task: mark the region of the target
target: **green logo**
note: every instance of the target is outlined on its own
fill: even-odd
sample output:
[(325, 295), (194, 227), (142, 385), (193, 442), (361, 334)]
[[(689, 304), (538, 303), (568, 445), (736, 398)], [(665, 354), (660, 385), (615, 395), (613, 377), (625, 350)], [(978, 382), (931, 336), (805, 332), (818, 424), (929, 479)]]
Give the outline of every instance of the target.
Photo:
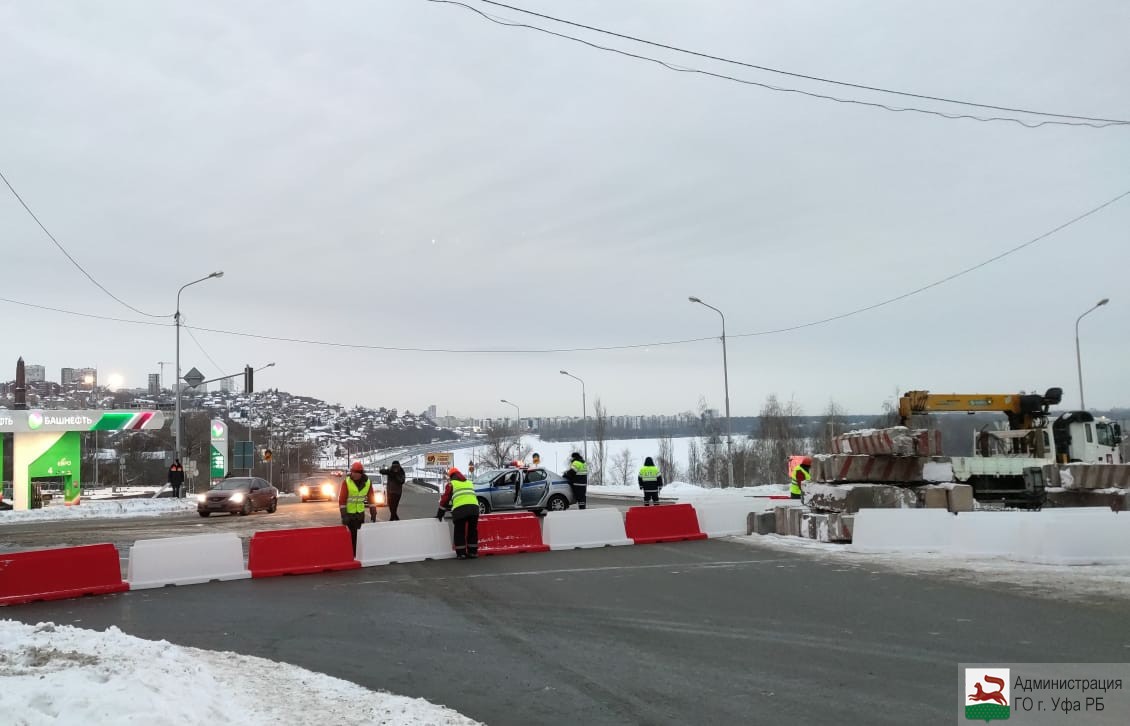
[(44, 414), (40, 411), (33, 411), (28, 415), (27, 422), (28, 428), (31, 430), (36, 430), (42, 427), (44, 423)]
[(218, 439), (223, 437), (226, 431), (226, 427), (224, 423), (220, 421), (214, 421), (211, 426), (211, 430), (212, 438)]

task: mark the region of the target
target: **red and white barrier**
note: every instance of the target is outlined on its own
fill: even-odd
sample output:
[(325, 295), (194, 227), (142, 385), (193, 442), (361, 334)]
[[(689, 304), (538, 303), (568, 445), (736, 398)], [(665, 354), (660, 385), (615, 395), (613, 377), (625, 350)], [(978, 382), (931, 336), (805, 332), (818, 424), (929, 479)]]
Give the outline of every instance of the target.
[(357, 558), (363, 567), (437, 559), (448, 559), (456, 557), (452, 545), (452, 526), (450, 522), (440, 522), (432, 518), (365, 524), (358, 533), (357, 548)]
[(210, 534), (142, 540), (136, 542), (130, 547), (127, 579), (134, 590), (176, 585), (186, 585), (251, 578), (251, 572), (245, 567), (242, 543), (235, 533)]
[(110, 543), (84, 546), (0, 554), (0, 605), (9, 605), (44, 600), (58, 600), (90, 595), (117, 593), (129, 590), (129, 584), (122, 580), (118, 549)]
[(613, 508), (596, 508), (592, 509), (548, 512), (542, 523), (542, 534), (544, 542), (553, 550), (561, 550), (630, 545), (634, 542), (626, 536), (624, 520), (620, 512)]

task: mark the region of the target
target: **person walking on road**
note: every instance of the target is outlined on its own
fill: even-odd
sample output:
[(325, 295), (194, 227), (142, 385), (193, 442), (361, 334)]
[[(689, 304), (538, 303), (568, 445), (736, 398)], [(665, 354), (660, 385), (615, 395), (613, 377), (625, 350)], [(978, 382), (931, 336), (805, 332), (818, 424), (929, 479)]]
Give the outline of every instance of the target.
[(662, 475), (659, 468), (655, 466), (654, 461), (651, 457), (646, 457), (643, 465), (639, 471), (638, 478), (639, 487), (643, 490), (644, 496), (644, 506), (649, 506), (653, 503), (659, 505), (659, 491), (664, 485)]
[(457, 468), (453, 467), (448, 471), (449, 480), (440, 500), (436, 515), (437, 519), (442, 522), (447, 508), (451, 508), (454, 526), (453, 543), (457, 559), (472, 559), (478, 557), (478, 520), (480, 512), (477, 496), (475, 495), (473, 482), (467, 480)]
[(354, 555), (356, 555), (357, 534), (364, 522), (366, 506), (376, 506), (374, 490), (361, 462), (354, 462), (351, 466), (350, 473), (341, 484), (338, 497), (342, 524), (349, 528)]
[(586, 497), (588, 478), (587, 465), (584, 459), (579, 452), (574, 452), (571, 456), (570, 468), (564, 474), (565, 479), (570, 483), (575, 501), (581, 510), (586, 509), (587, 497)]
[(168, 472), (168, 483), (172, 490), (172, 497), (179, 499), (181, 496), (181, 490), (184, 484), (185, 479), (184, 470), (178, 457), (171, 466)]
[(394, 460), (389, 467), (380, 469), (379, 473), (387, 477), (386, 489), (390, 514), (390, 521), (398, 521), (398, 506), (402, 496), (406, 478), (406, 474), (399, 461)]

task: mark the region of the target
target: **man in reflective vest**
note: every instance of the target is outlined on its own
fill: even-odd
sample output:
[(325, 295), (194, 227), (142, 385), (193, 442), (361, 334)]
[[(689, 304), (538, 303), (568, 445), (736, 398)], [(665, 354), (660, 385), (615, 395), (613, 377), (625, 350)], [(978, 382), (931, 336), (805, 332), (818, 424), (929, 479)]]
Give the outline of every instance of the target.
[(564, 474), (565, 479), (570, 483), (574, 498), (577, 504), (579, 509), (584, 510), (586, 506), (587, 478), (587, 465), (580, 453), (574, 452), (571, 457), (570, 467)]
[(638, 478), (639, 485), (644, 493), (644, 506), (650, 506), (651, 503), (659, 505), (659, 491), (663, 485), (663, 480), (659, 468), (655, 466), (654, 461), (650, 456), (644, 459), (644, 464), (639, 471)]
[(478, 545), (478, 519), (480, 512), (479, 505), (472, 481), (467, 480), (457, 468), (452, 467), (448, 472), (449, 481), (441, 498), (436, 515), (437, 519), (442, 522), (447, 508), (451, 508), (454, 527), (453, 544), (458, 559), (472, 559), (477, 557)]
[(364, 522), (366, 506), (376, 506), (374, 490), (361, 462), (355, 462), (351, 465), (350, 474), (345, 479), (339, 489), (339, 506), (342, 524), (349, 529), (354, 553), (356, 554), (357, 533)]
[(809, 470), (812, 462), (811, 457), (805, 456), (803, 457), (792, 457), (791, 461), (792, 465), (790, 473), (790, 495), (792, 499), (802, 499), (804, 494), (800, 483), (811, 480), (811, 476)]

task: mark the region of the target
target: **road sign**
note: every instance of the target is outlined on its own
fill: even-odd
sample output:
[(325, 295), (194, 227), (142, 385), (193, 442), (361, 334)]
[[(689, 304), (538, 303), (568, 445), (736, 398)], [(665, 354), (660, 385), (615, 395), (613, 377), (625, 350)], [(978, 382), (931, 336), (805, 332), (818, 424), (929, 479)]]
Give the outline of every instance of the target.
[(183, 380), (190, 386), (194, 388), (204, 382), (205, 376), (196, 368), (194, 367), (183, 376)]
[(233, 469), (252, 469), (254, 465), (255, 452), (253, 442), (249, 441), (236, 441), (233, 454)]
[(454, 464), (454, 452), (437, 452), (435, 453), (425, 453), (425, 467), (430, 468), (451, 468)]

